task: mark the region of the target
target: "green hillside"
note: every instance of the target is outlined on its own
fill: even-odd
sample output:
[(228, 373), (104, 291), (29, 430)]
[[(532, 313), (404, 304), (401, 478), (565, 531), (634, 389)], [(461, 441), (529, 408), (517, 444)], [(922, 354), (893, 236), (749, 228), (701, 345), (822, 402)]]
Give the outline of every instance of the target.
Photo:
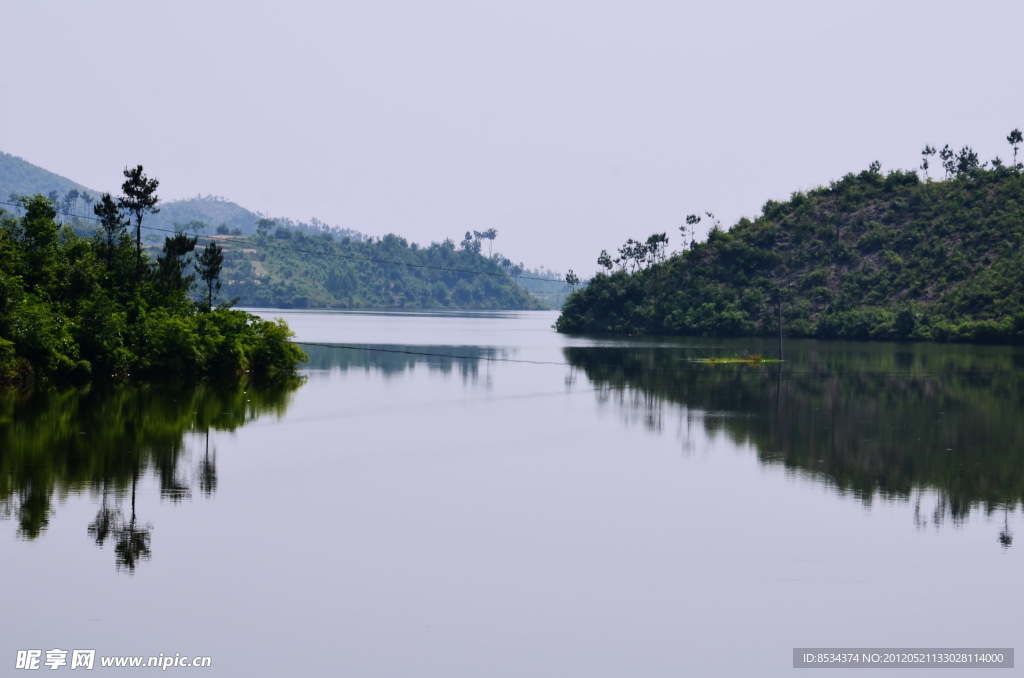
[[(0, 201), (10, 204), (12, 196), (25, 196), (42, 195), (50, 199), (62, 220), (70, 224), (81, 234), (88, 234), (94, 226), (91, 222), (93, 205), (101, 193), (7, 153), (0, 152)], [(160, 231), (188, 230), (200, 234), (212, 234), (218, 231), (243, 235), (252, 235), (261, 216), (225, 198), (210, 195), (178, 200), (160, 202), (160, 211), (147, 217), (148, 241), (159, 246), (165, 234)], [(294, 229), (317, 234), (327, 227), (314, 219), (311, 224), (279, 219), (282, 224)], [(354, 231), (336, 228), (332, 230), (340, 237), (364, 237)], [(115, 193), (122, 180), (112, 174), (114, 188), (110, 189)], [(16, 206), (3, 205), (9, 211), (16, 211)]]
[(202, 233), (213, 233), (217, 227), (223, 225), (231, 232), (248, 235), (254, 233), (256, 223), (260, 216), (235, 203), (222, 198), (210, 196), (201, 196), (194, 198), (167, 202), (162, 205), (159, 213), (151, 216), (147, 222), (150, 227), (156, 229), (173, 230), (190, 225), (202, 224), (201, 228), (195, 229)]
[[(159, 256), (165, 237), (176, 232), (215, 238), (225, 249), (222, 296), (244, 306), (298, 308), (369, 308), (537, 309), (546, 307), (531, 292), (557, 306), (565, 295), (565, 286), (557, 274), (532, 272), (534, 277), (545, 277), (551, 280), (527, 280), (523, 264), (516, 265), (499, 254), (484, 256), (481, 242), (488, 240), (488, 252), (497, 232), (470, 234), (457, 246), (450, 240), (424, 247), (393, 234), (374, 239), (353, 230), (332, 227), (313, 218), (309, 224), (284, 218), (267, 219), (221, 197), (201, 196), (185, 200), (158, 203), (159, 212), (145, 216), (142, 243), (154, 260)], [(92, 210), (100, 194), (9, 154), (0, 154), (0, 200), (14, 205), (1, 205), (9, 216), (21, 217), (20, 203), (10, 196), (42, 195), (50, 200), (61, 223), (69, 225), (78, 236), (91, 237), (98, 227)], [(193, 270), (185, 260), (185, 273)]]
[(222, 297), (237, 298), (241, 306), (296, 308), (405, 308), (428, 309), (537, 309), (545, 307), (516, 281), (524, 269), (497, 254), (487, 257), (480, 252), (480, 239), (468, 238), (456, 246), (452, 239), (422, 247), (394, 234), (378, 238), (336, 238), (328, 230), (316, 235), (263, 220), (255, 237), (217, 236), (225, 252)]
[(867, 170), (805, 193), (797, 192), (786, 202), (767, 201), (756, 220), (742, 219), (728, 231), (713, 228), (707, 241), (670, 256), (663, 256), (664, 244), (630, 241), (614, 261), (604, 252), (599, 262), (607, 269), (568, 298), (557, 324), (558, 331), (574, 333), (733, 336), (773, 336), (779, 333), (780, 307), (785, 335), (802, 337), (994, 342), (1024, 341), (1024, 178), (1020, 166), (980, 165), (968, 147), (956, 156), (944, 148), (945, 181), (921, 180), (915, 172), (898, 171), (882, 174), (876, 162)]
[[(43, 195), (53, 200), (57, 207), (61, 207), (60, 202), (71, 192), (94, 199), (100, 194), (73, 181), (32, 164), (20, 158), (0, 151), (0, 201), (9, 202), (12, 195), (19, 196)], [(75, 205), (79, 208), (78, 213), (84, 214), (85, 202)]]

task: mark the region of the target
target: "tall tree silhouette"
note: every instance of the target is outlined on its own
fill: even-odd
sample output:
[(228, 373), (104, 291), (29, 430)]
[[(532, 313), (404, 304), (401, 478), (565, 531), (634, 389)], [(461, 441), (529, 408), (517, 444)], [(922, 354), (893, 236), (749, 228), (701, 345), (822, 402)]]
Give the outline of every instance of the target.
[(924, 173), (926, 179), (928, 179), (928, 170), (930, 166), (929, 161), (929, 157), (935, 155), (937, 151), (934, 147), (926, 145), (922, 152), (922, 162), (920, 167)]
[(1024, 141), (1024, 137), (1020, 129), (1015, 129), (1008, 135), (1007, 140), (1013, 149), (1013, 163), (1014, 169), (1019, 169), (1019, 166), (1017, 162), (1017, 156), (1019, 145)]
[(155, 206), (159, 200), (156, 191), (159, 185), (159, 180), (147, 178), (141, 165), (131, 169), (126, 168), (123, 173), (126, 179), (122, 186), (123, 195), (119, 197), (118, 203), (120, 207), (128, 211), (135, 221), (136, 239), (136, 284), (141, 279), (141, 227), (144, 215), (148, 213), (158, 213), (159, 209)]
[(105, 477), (102, 482), (103, 487), (101, 505), (93, 522), (88, 525), (87, 532), (94, 540), (97, 546), (102, 546), (110, 534), (119, 532), (124, 524), (120, 509), (108, 507), (108, 494), (109, 482)]
[(206, 310), (212, 309), (212, 302), (215, 292), (219, 291), (221, 287), (220, 276), (224, 259), (222, 250), (216, 242), (211, 242), (196, 259), (196, 269), (200, 278), (206, 286)]
[(131, 511), (131, 517), (128, 523), (121, 525), (116, 534), (115, 552), (117, 569), (126, 569), (133, 574), (137, 563), (141, 560), (148, 560), (151, 556), (150, 540), (151, 536), (151, 526), (142, 527), (137, 525), (136, 510), (136, 490), (138, 477), (140, 473), (137, 453), (136, 455), (136, 467), (132, 476)]
[(198, 475), (200, 488), (205, 496), (210, 497), (216, 490), (218, 482), (216, 467), (216, 449), (214, 449), (212, 459), (210, 453), (210, 428), (206, 427), (205, 452), (204, 459), (200, 462)]

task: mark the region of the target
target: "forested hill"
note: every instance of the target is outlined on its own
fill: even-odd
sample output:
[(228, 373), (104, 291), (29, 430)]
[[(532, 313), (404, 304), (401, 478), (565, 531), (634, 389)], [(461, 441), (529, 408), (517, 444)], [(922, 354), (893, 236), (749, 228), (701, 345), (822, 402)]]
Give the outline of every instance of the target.
[[(142, 231), (142, 242), (156, 258), (167, 235), (179, 232), (216, 239), (225, 250), (222, 297), (245, 306), (297, 308), (400, 308), (535, 309), (559, 305), (568, 289), (560, 275), (548, 271), (532, 272), (497, 253), (490, 254), (497, 230), (469, 233), (457, 247), (451, 239), (424, 247), (393, 234), (375, 239), (353, 230), (330, 226), (314, 218), (307, 223), (284, 218), (268, 219), (220, 196), (199, 196), (189, 199), (158, 203), (159, 212), (147, 215)], [(60, 222), (70, 225), (79, 236), (90, 237), (99, 225), (92, 214), (101, 194), (12, 155), (0, 152), (0, 202), (9, 215), (20, 216), (18, 196), (42, 195), (50, 201)]]
[(967, 147), (955, 158), (945, 148), (946, 180), (921, 180), (915, 172), (894, 171), (884, 175), (875, 162), (871, 168), (812, 191), (794, 193), (787, 202), (768, 201), (756, 220), (742, 219), (728, 231), (713, 228), (707, 240), (672, 256), (663, 256), (664, 243), (627, 242), (616, 261), (603, 252), (599, 263), (608, 269), (569, 297), (556, 326), (559, 331), (572, 333), (729, 336), (778, 335), (780, 308), (786, 336), (837, 338), (990, 342), (1024, 342), (1024, 176), (1019, 165), (1007, 167), (997, 161), (987, 170)]
[[(424, 247), (393, 234), (374, 239), (334, 238), (328, 231), (315, 236), (285, 227), (272, 227), (274, 222), (264, 221), (255, 237), (217, 236), (225, 252), (222, 295), (227, 298), (237, 297), (241, 306), (294, 308), (537, 309), (545, 307), (526, 290), (522, 280), (525, 269), (496, 253), (489, 257), (482, 254), (480, 239), (468, 235), (457, 247), (451, 239)], [(561, 280), (552, 280), (551, 285), (556, 288), (565, 285)]]
[[(146, 223), (149, 228), (147, 240), (156, 244), (162, 243), (163, 235), (160, 230), (186, 230), (195, 234), (231, 233), (237, 235), (253, 235), (262, 216), (225, 198), (211, 195), (200, 195), (192, 198), (160, 202), (160, 211), (149, 216)], [(60, 217), (66, 219), (70, 215), (91, 217), (94, 204), (102, 192), (87, 187), (12, 155), (0, 151), (0, 201), (7, 203), (17, 202), (12, 198), (42, 195), (50, 200)], [(338, 237), (364, 238), (362, 234), (349, 229), (329, 228), (315, 218), (310, 223), (298, 222), (287, 219), (276, 219), (277, 224), (310, 234), (317, 234), (324, 230), (330, 230)], [(87, 219), (71, 220), (71, 224), (84, 234), (91, 228)], [(109, 191), (116, 195), (116, 186)], [(12, 205), (4, 205), (10, 212)]]
[(60, 209), (60, 200), (70, 193), (74, 195), (87, 195), (92, 198), (98, 197), (98, 193), (62, 176), (53, 173), (8, 153), (0, 152), (0, 201), (11, 202), (11, 196), (29, 196), (39, 194), (46, 196)]

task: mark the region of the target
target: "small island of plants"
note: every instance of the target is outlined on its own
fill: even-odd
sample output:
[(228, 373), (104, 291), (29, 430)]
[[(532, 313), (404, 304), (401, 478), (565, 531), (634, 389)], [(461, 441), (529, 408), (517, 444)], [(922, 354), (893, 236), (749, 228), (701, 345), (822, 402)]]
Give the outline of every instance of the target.
[[(283, 321), (269, 321), (233, 308), (231, 302), (216, 304), (224, 253), (213, 241), (197, 253), (197, 238), (180, 232), (167, 237), (155, 261), (142, 248), (142, 225), (145, 215), (158, 211), (157, 180), (145, 176), (142, 165), (125, 170), (121, 196), (115, 198), (105, 193), (93, 208), (100, 226), (90, 238), (83, 238), (58, 221), (55, 207), (45, 196), (20, 197), (17, 213), (0, 211), (0, 384), (120, 378), (130, 375), (154, 378), (242, 374), (291, 374), (306, 356), (289, 338), (294, 335)], [(202, 293), (193, 298), (196, 286)]]

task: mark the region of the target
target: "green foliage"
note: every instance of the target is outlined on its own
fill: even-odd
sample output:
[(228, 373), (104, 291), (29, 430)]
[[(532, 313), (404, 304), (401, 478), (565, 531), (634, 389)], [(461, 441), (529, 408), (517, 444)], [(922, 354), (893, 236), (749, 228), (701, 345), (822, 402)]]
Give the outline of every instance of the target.
[(124, 249), (130, 241), (127, 231), (128, 221), (122, 214), (120, 209), (109, 194), (103, 194), (94, 208), (94, 214), (100, 219), (101, 229), (97, 234), (99, 245), (98, 251), (102, 259), (106, 261), (108, 270), (114, 270), (114, 260), (119, 249)]
[(164, 297), (166, 303), (179, 305), (187, 303), (187, 292), (191, 289), (194, 280), (194, 274), (184, 274), (190, 262), (191, 254), (197, 245), (197, 240), (195, 236), (190, 237), (181, 232), (173, 236), (166, 237), (162, 252), (157, 261), (156, 281), (158, 290)]
[(31, 381), (32, 373), (31, 367), (26, 358), (17, 355), (15, 342), (0, 338), (0, 384), (24, 384)]
[[(597, 274), (588, 287), (571, 294), (555, 327), (561, 332), (607, 334), (778, 335), (779, 291), (783, 290), (783, 325), (786, 335), (807, 337), (1021, 343), (1024, 339), (1024, 254), (1024, 174), (999, 166), (987, 170), (968, 146), (958, 153), (947, 147), (938, 152), (950, 179), (922, 182), (914, 172), (893, 171), (883, 175), (876, 163), (858, 175), (850, 174), (824, 188), (796, 194), (787, 202), (768, 201), (756, 221), (742, 220), (730, 231), (712, 231), (707, 241), (634, 273)], [(935, 152), (929, 145), (925, 160)]]
[(252, 336), (247, 338), (248, 357), (251, 369), (255, 372), (272, 374), (291, 370), (296, 363), (306, 359), (305, 354), (293, 343), (289, 341), (294, 335), (282, 319), (270, 321), (251, 316), (249, 325)]
[[(97, 204), (103, 227), (87, 239), (56, 223), (52, 202), (41, 196), (21, 199), (24, 215), (19, 219), (0, 214), (0, 383), (22, 383), (40, 379), (66, 381), (112, 378), (136, 373), (154, 377), (235, 374), (248, 371), (258, 374), (291, 373), (305, 356), (290, 340), (291, 334), (283, 323), (265, 321), (244, 312), (220, 308), (204, 314), (188, 298), (193, 276), (188, 272), (188, 259), (197, 239), (181, 234), (166, 239), (161, 257), (154, 263), (145, 252), (137, 255), (124, 229), (124, 222), (108, 195)], [(208, 311), (217, 267), (215, 244), (198, 270), (210, 277), (202, 309)]]
[[(479, 239), (469, 232), (460, 249), (451, 240), (422, 247), (392, 233), (378, 239), (344, 238), (338, 242), (325, 233), (314, 237), (301, 230), (283, 227), (270, 220), (260, 221), (256, 238), (220, 238), (223, 260), (220, 276), (225, 297), (237, 297), (239, 305), (254, 307), (300, 308), (406, 308), (535, 309), (544, 307), (526, 289), (528, 283), (515, 279), (523, 270), (496, 252), (489, 258), (482, 253), (481, 240), (491, 240), (489, 231), (482, 232)], [(566, 288), (561, 276), (553, 273), (551, 287)]]
[[(515, 267), (492, 248), (499, 232), (495, 228), (467, 232), (464, 252), (442, 243), (423, 247), (394, 235), (371, 239), (351, 229), (332, 227), (314, 218), (309, 223), (265, 218), (223, 198), (207, 195), (157, 205), (157, 181), (146, 177), (141, 167), (127, 168), (121, 196), (101, 212), (103, 198), (87, 189), (7, 154), (0, 154), (0, 195), (50, 193), (61, 209), (77, 214), (95, 212), (101, 220), (108, 219), (103, 235), (96, 237), (98, 259), (107, 262), (109, 282), (124, 289), (123, 302), (137, 291), (131, 288), (160, 282), (144, 280), (145, 269), (139, 262), (145, 245), (159, 245), (159, 238), (140, 227), (144, 216), (146, 228), (186, 231), (191, 235), (217, 234), (224, 256), (220, 279), (206, 282), (206, 303), (211, 306), (218, 281), (226, 295), (244, 306), (294, 308), (429, 308), (530, 309), (559, 306), (570, 291), (561, 274), (530, 273), (531, 277), (550, 277), (550, 280), (527, 281), (514, 274)], [(58, 221), (71, 224), (79, 235), (93, 235), (93, 223), (60, 214)], [(124, 254), (125, 238), (135, 242), (129, 267)], [(131, 235), (122, 227), (126, 210), (131, 216)]]

